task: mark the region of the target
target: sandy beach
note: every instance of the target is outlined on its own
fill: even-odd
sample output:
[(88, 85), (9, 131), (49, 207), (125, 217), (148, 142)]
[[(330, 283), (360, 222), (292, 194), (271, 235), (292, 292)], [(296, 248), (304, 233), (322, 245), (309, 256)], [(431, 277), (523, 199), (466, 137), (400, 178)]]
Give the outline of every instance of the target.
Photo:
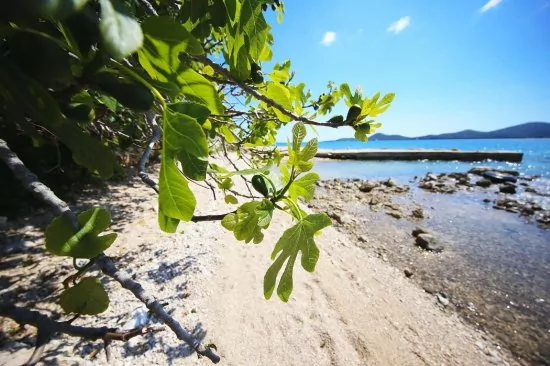
[[(380, 254), (366, 248), (364, 241), (340, 228), (330, 226), (317, 240), (322, 253), (316, 269), (312, 275), (296, 267), (294, 289), (290, 302), (285, 304), (274, 298), (266, 302), (262, 292), (263, 275), (270, 264), (269, 257), (275, 242), (290, 223), (290, 218), (281, 213), (276, 214), (261, 245), (246, 245), (238, 241), (217, 222), (183, 224), (175, 235), (163, 235), (157, 227), (156, 196), (135, 177), (101, 190), (95, 188), (82, 192), (81, 206), (99, 204), (113, 211), (113, 230), (119, 233), (119, 240), (107, 251), (120, 266), (125, 266), (144, 287), (165, 303), (175, 317), (204, 342), (215, 344), (225, 365), (521, 365), (495, 337), (477, 329), (443, 306), (441, 300), (426, 291)], [(41, 230), (51, 217), (44, 210), (27, 219), (28, 225), (22, 228), (9, 221), (0, 262), (1, 298), (45, 312), (60, 310), (50, 302), (60, 294), (62, 280), (71, 270), (70, 262), (44, 254)], [(165, 331), (111, 346), (111, 365), (209, 364), (207, 359), (199, 359), (169, 331)], [(141, 304), (115, 283), (106, 281), (111, 303), (108, 311), (97, 317), (82, 317), (74, 323), (80, 325), (105, 325), (127, 329), (152, 321)], [(61, 335), (47, 348), (44, 364), (107, 364), (104, 353), (91, 360), (90, 355), (101, 343), (85, 342)], [(18, 365), (26, 361), (32, 351), (32, 327), (19, 332), (13, 322), (0, 318), (0, 325), (7, 338), (1, 340), (0, 365)], [(222, 213), (235, 209), (219, 199), (214, 202), (211, 190), (191, 185), (203, 210), (197, 214)], [(364, 221), (371, 232), (379, 230), (375, 221)], [(372, 240), (379, 240), (384, 235), (374, 235)]]

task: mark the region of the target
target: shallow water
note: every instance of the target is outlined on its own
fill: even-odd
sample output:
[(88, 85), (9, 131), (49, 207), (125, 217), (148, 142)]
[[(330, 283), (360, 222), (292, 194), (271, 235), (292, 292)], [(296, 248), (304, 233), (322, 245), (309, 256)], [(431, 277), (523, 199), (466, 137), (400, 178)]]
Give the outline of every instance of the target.
[(544, 230), (514, 214), (494, 209), (489, 205), (471, 202), (472, 198), (482, 203), (481, 194), (459, 193), (453, 196), (436, 195), (419, 191), (414, 192), (415, 201), (426, 207), (434, 207), (430, 216), (423, 224), (449, 240), (451, 248), (462, 258), (458, 261), (449, 261), (441, 268), (443, 277), (452, 278), (455, 285), (453, 291), (458, 297), (473, 303), (476, 308), (475, 312), (465, 309), (467, 315), (471, 315), (477, 323), (489, 329), (515, 350), (526, 350), (534, 353), (535, 359), (540, 358), (550, 362), (550, 231)]
[(454, 194), (436, 194), (415, 188), (413, 183), (411, 192), (405, 196), (395, 196), (392, 201), (406, 205), (420, 205), (428, 216), (420, 224), (434, 232), (447, 243), (443, 254), (430, 254), (417, 249), (410, 233), (416, 224), (407, 220), (395, 220), (382, 213), (373, 213), (368, 206), (349, 203), (346, 208), (363, 224), (358, 226), (359, 234), (369, 237), (374, 246), (383, 247), (391, 263), (402, 269), (409, 268), (415, 273), (413, 279), (429, 290), (448, 294), (455, 309), (465, 318), (474, 324), (496, 336), (501, 346), (507, 347), (517, 356), (534, 364), (550, 364), (550, 230), (543, 229), (516, 214), (493, 209), (491, 204), (482, 203), (484, 198), (494, 199), (498, 196), (493, 191), (461, 191)]

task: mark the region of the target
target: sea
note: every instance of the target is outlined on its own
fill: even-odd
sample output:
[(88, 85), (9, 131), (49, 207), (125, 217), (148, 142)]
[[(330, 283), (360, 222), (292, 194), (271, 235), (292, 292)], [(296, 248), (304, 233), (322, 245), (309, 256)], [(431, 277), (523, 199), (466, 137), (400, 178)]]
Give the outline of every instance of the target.
[(474, 139), (454, 140), (414, 140), (392, 141), (369, 141), (365, 143), (355, 140), (327, 141), (319, 143), (319, 149), (333, 149), (337, 150), (360, 149), (443, 149), (476, 150), (503, 150), (520, 151), (524, 153), (524, 157), (522, 163), (512, 163), (492, 161), (474, 162), (465, 162), (451, 161), (447, 162), (433, 161), (340, 161), (324, 161), (317, 163), (317, 171), (323, 179), (328, 178), (347, 178), (380, 179), (391, 177), (397, 180), (404, 181), (408, 180), (415, 176), (424, 175), (428, 172), (438, 173), (445, 172), (466, 171), (475, 166), (488, 166), (515, 170), (527, 175), (537, 175), (550, 180), (550, 139)]
[[(473, 167), (482, 166), (516, 170), (525, 175), (537, 177), (529, 184), (544, 195), (535, 195), (519, 192), (515, 198), (535, 202), (550, 210), (550, 139), (478, 139), (474, 140), (416, 140), (394, 141), (328, 141), (319, 143), (319, 149), (347, 150), (352, 149), (421, 149), (498, 150), (522, 151), (524, 155), (522, 163), (512, 163), (493, 161), (468, 162), (448, 161), (360, 161), (319, 159), (314, 168), (323, 179), (387, 179), (391, 177), (399, 183), (411, 185), (411, 194), (405, 198), (421, 205), (428, 216), (421, 224), (444, 238), (450, 243), (447, 251), (416, 268), (421, 286), (439, 286), (450, 294), (454, 304), (469, 304), (456, 307), (462, 316), (498, 338), (496, 345), (508, 348), (519, 358), (536, 365), (550, 365), (550, 230), (541, 227), (531, 220), (513, 213), (493, 209), (491, 202), (499, 196), (496, 191), (477, 189), (470, 192), (459, 192), (450, 195), (429, 193), (418, 188), (418, 179), (430, 172), (437, 173), (466, 172)], [(382, 215), (379, 220), (393, 220), (390, 224), (410, 230), (406, 220), (395, 220)], [(410, 267), (413, 260), (405, 255), (393, 264), (406, 263)], [(365, 206), (365, 222), (369, 222), (369, 208)], [(439, 278), (423, 283), (420, 278)]]

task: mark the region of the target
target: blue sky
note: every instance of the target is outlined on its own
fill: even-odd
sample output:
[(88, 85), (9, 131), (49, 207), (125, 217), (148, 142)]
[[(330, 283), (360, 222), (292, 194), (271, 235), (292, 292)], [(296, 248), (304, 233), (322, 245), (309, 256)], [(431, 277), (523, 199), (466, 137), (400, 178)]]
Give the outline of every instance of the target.
[[(274, 61), (292, 60), (297, 82), (302, 81), (316, 94), (321, 93), (329, 80), (339, 83), (348, 82), (352, 88), (359, 85), (365, 93), (371, 95), (377, 91), (397, 93), (392, 108), (378, 118), (384, 124), (379, 132), (412, 136), (469, 129), (490, 130), (530, 121), (550, 121), (550, 0), (397, 0), (379, 1), (367, 0), (313, 1), (286, 0), (286, 13), (282, 24), (277, 24), (273, 16), (269, 16), (275, 38)], [(337, 130), (318, 128), (320, 141), (353, 136), (353, 129), (346, 127)], [(278, 141), (285, 141), (290, 128), (284, 127), (278, 137)], [(333, 111), (337, 114), (345, 114), (347, 109), (343, 104)]]

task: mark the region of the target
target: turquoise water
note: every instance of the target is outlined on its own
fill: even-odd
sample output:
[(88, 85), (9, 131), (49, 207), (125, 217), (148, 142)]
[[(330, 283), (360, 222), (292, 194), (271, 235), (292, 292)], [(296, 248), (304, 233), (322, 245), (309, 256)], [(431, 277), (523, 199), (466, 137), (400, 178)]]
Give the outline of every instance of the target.
[(528, 175), (539, 175), (550, 180), (550, 139), (488, 139), (486, 140), (417, 140), (395, 141), (371, 141), (364, 143), (357, 141), (338, 141), (320, 142), (319, 148), (343, 150), (350, 149), (374, 149), (387, 148), (400, 149), (417, 148), (436, 149), (441, 148), (467, 150), (510, 150), (524, 152), (524, 157), (521, 164), (489, 161), (471, 163), (465, 162), (413, 161), (415, 162), (397, 161), (346, 161), (326, 160), (317, 162), (315, 169), (323, 179), (340, 178), (382, 179), (392, 177), (400, 181), (407, 181), (416, 176), (420, 176), (430, 172), (438, 173), (443, 172), (466, 171), (472, 167), (482, 165), (517, 170)]

